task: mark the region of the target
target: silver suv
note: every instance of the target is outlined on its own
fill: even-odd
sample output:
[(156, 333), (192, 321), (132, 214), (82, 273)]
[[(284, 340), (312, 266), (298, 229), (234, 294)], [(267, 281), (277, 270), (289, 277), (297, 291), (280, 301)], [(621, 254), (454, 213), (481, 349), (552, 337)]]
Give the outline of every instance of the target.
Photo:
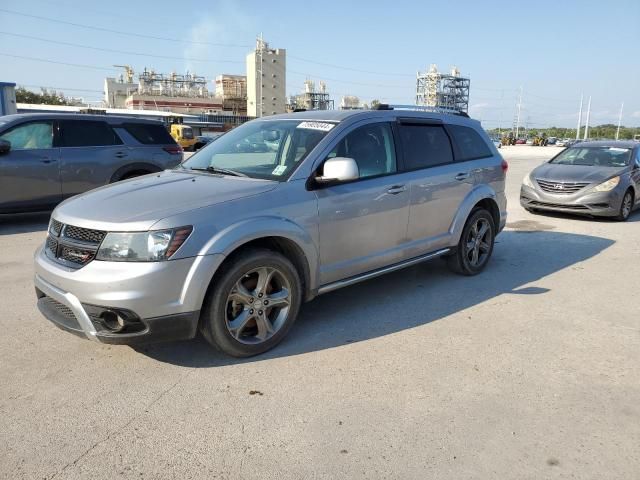
[(486, 265), (492, 253), (495, 238), (506, 222), (505, 173), (508, 166), (478, 123), (465, 116), (391, 109), (360, 111), (318, 111), (279, 115), (249, 122), (208, 145), (176, 169), (121, 182), (88, 192), (60, 204), (53, 213), (46, 242), (35, 254), (35, 283), (40, 311), (57, 326), (98, 342), (123, 344), (193, 338), (199, 329), (210, 344), (235, 357), (262, 353), (278, 344), (292, 327), (302, 302), (324, 293), (435, 257), (444, 257), (455, 271), (469, 276), (479, 273)]
[(66, 198), (109, 183), (174, 167), (182, 161), (183, 151), (175, 142), (161, 122), (128, 117), (63, 113), (59, 114), (25, 114), (0, 116), (0, 214), (49, 210)]

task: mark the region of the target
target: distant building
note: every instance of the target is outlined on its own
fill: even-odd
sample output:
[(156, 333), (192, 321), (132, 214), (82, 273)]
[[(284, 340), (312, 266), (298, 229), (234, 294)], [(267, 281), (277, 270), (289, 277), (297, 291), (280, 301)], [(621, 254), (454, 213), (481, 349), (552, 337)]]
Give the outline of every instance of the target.
[(312, 110), (334, 110), (334, 102), (327, 91), (325, 82), (321, 81), (319, 83), (319, 89), (316, 91), (315, 82), (309, 79), (304, 82), (305, 88), (303, 93), (290, 97), (289, 110), (293, 111), (297, 109)]
[(257, 117), (285, 113), (287, 101), (286, 96), (286, 51), (282, 49), (271, 49), (262, 39), (258, 39), (255, 51), (247, 55), (246, 59), (247, 73), (247, 114), (251, 117)]
[(449, 74), (439, 72), (436, 65), (432, 64), (426, 73), (418, 72), (416, 82), (416, 105), (430, 107), (437, 109), (467, 112), (469, 100), (470, 79), (466, 77), (462, 77), (458, 68), (454, 66)]

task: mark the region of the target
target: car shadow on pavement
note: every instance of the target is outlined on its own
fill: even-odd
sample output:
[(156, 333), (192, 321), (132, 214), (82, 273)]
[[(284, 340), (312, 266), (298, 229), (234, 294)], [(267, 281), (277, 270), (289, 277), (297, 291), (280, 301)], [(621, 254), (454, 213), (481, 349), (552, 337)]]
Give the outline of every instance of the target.
[(36, 212), (38, 213), (12, 214), (0, 215), (0, 236), (41, 231), (46, 231), (51, 213), (52, 212)]
[(501, 295), (540, 295), (542, 302), (549, 289), (529, 284), (567, 268), (579, 268), (576, 264), (595, 256), (613, 244), (612, 240), (586, 235), (539, 230), (519, 231), (507, 230), (497, 238), (493, 257), (484, 272), (474, 277), (459, 276), (449, 272), (444, 261), (435, 260), (386, 275), (318, 297), (302, 307), (297, 321), (287, 338), (276, 348), (262, 355), (246, 359), (234, 359), (214, 350), (202, 339), (141, 347), (138, 351), (159, 361), (188, 367), (201, 368), (260, 361), (332, 348), (380, 337), (427, 324), (468, 308), (490, 301)]

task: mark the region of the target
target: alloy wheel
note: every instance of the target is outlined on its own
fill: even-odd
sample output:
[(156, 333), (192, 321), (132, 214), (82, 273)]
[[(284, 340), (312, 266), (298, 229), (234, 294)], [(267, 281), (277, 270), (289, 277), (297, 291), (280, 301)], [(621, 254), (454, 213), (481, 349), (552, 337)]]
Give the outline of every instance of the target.
[(291, 288), (284, 274), (276, 268), (270, 267), (262, 267), (252, 270), (241, 276), (230, 291), (226, 303), (226, 327), (233, 338), (239, 342), (246, 344), (259, 344), (268, 340), (276, 334), (286, 322), (290, 310), (291, 300)]
[(465, 255), (471, 267), (476, 268), (481, 267), (487, 260), (491, 250), (492, 235), (493, 235), (490, 223), (486, 218), (478, 218), (469, 230), (465, 244)]
[(632, 197), (631, 193), (627, 192), (623, 199), (622, 207), (621, 212), (624, 219), (628, 218), (631, 212), (632, 206)]

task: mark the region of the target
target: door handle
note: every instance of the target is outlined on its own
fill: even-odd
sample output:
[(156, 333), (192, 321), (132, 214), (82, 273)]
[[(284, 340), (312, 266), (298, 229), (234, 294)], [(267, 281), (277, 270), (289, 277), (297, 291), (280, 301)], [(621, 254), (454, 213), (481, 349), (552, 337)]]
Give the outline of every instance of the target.
[(401, 193), (407, 190), (405, 185), (394, 185), (387, 190), (387, 193), (394, 195)]
[(123, 152), (118, 152), (114, 155), (118, 158), (122, 158), (127, 157), (127, 153)]
[(467, 180), (469, 177), (470, 176), (468, 172), (464, 172), (462, 173), (458, 173), (455, 177), (456, 180), (461, 181)]
[(55, 162), (56, 160), (50, 157), (41, 157), (41, 162), (47, 164)]

